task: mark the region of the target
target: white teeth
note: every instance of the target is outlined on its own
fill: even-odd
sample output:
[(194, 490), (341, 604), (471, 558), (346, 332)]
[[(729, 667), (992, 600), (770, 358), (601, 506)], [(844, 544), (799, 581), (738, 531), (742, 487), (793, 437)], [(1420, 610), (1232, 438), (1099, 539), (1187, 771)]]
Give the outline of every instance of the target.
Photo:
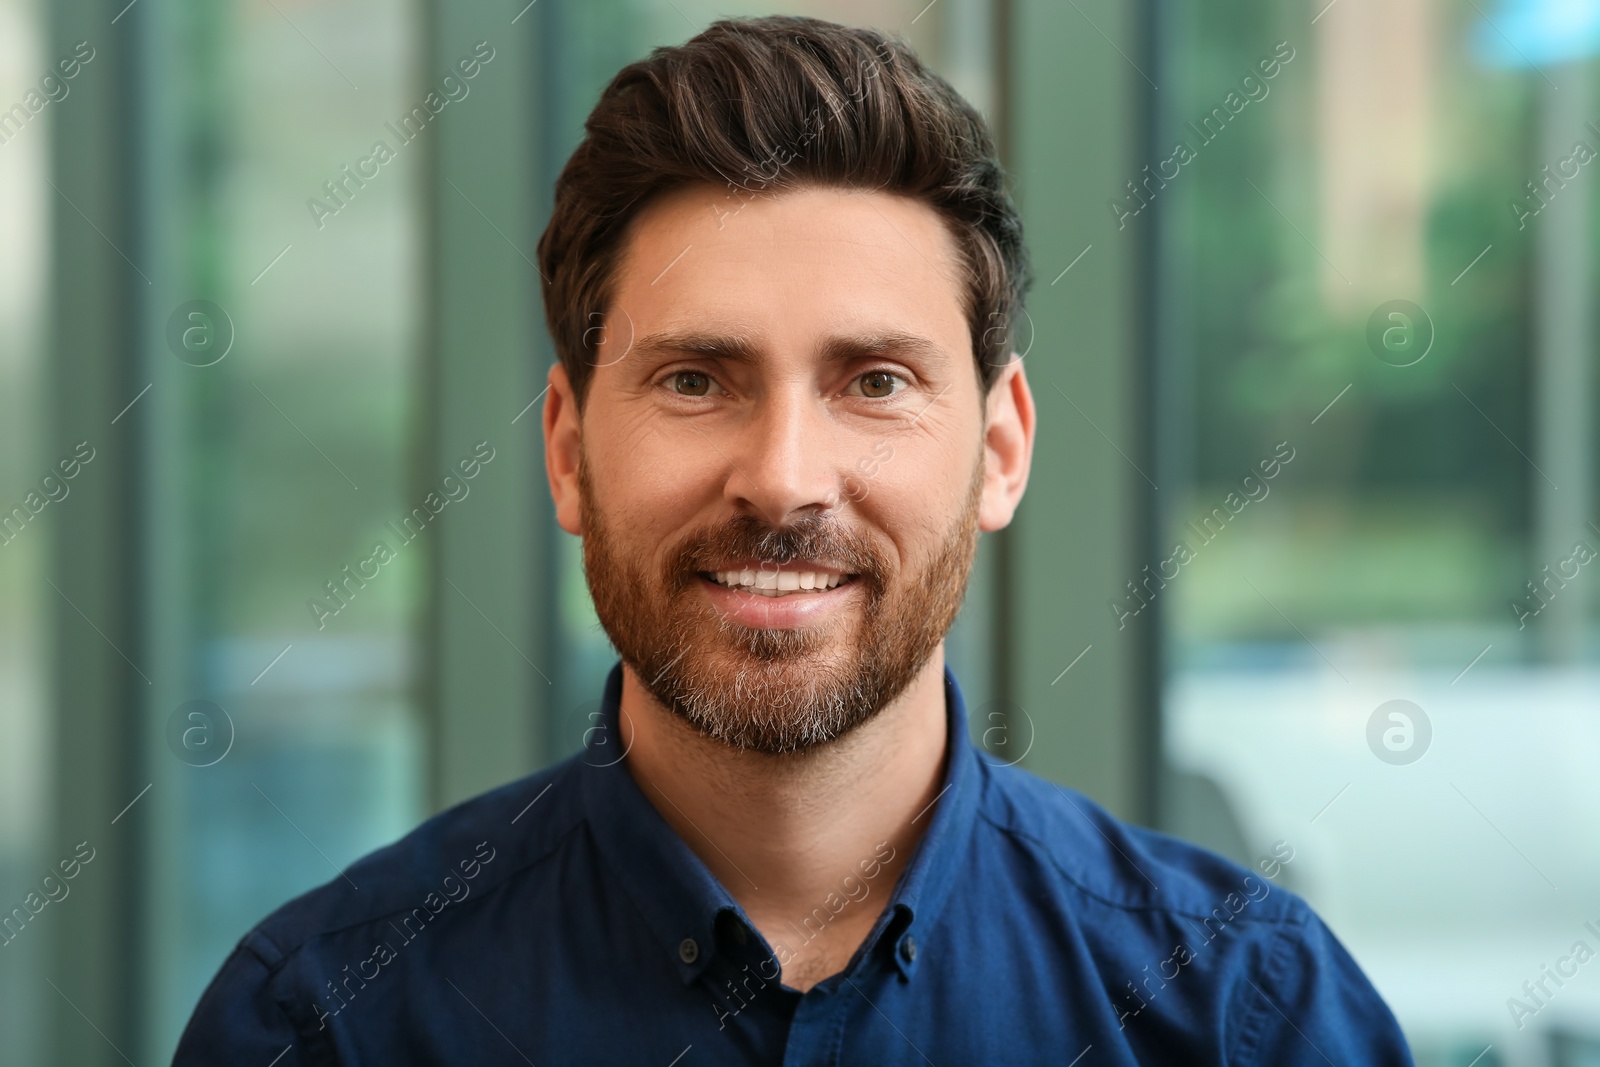
[(769, 596), (777, 596), (800, 590), (822, 591), (836, 587), (844, 580), (843, 576), (816, 572), (784, 571), (773, 572), (769, 571), (757, 572), (748, 569), (739, 571), (714, 571), (715, 580), (721, 585)]

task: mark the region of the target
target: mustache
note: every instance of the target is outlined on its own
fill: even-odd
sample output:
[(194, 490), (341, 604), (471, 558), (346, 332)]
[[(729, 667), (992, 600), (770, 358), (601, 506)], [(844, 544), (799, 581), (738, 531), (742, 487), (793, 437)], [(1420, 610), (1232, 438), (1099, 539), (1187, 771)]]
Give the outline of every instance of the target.
[(754, 515), (740, 514), (718, 526), (692, 534), (665, 559), (666, 576), (669, 586), (686, 586), (696, 572), (712, 570), (732, 559), (753, 557), (782, 566), (800, 560), (826, 561), (874, 586), (881, 585), (887, 564), (869, 540), (842, 527), (839, 521), (809, 514), (784, 527), (774, 527)]

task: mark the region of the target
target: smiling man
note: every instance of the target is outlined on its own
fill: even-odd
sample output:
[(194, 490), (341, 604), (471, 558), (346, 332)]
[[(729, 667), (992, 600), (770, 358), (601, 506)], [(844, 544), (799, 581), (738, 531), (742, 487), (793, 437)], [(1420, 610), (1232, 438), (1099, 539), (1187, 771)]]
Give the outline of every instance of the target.
[(968, 740), (963, 695), (944, 661), (943, 640), (961, 605), (979, 534), (1006, 526), (1025, 493), (1036, 419), (1024, 365), (1006, 342), (1029, 280), (1020, 227), (982, 119), (896, 39), (809, 19), (728, 20), (625, 69), (606, 89), (557, 185), (553, 219), (539, 246), (546, 311), (559, 356), (543, 411), (547, 472), (560, 526), (583, 541), (585, 571), (599, 618), (619, 657), (580, 755), (452, 809), (271, 916), (245, 936), (199, 1003), (177, 1057), (180, 1064), (889, 1064), (1410, 1063), (1394, 1019), (1342, 946), (1300, 898), (1273, 885), (1284, 855), (1250, 871), (1162, 835), (1120, 823), (1084, 796), (983, 758)]

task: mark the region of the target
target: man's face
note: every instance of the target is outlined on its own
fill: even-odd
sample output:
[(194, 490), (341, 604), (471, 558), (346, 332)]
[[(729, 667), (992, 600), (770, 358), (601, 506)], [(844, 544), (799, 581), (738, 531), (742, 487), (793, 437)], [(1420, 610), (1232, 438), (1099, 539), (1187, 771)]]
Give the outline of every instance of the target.
[(739, 748), (769, 753), (803, 751), (844, 735), (902, 693), (938, 648), (962, 602), (986, 499), (984, 418), (954, 240), (929, 205), (887, 194), (814, 188), (754, 199), (730, 197), (708, 185), (668, 193), (635, 218), (617, 274), (578, 431), (577, 507), (557, 488), (558, 514), (565, 529), (583, 536), (586, 573), (600, 621), (627, 667), (658, 700), (705, 735)]

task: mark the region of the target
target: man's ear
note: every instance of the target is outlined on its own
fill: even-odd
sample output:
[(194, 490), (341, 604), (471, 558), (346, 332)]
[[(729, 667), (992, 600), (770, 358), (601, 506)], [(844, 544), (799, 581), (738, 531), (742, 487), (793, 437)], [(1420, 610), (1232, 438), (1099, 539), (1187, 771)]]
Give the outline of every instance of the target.
[(985, 476), (979, 515), (979, 528), (986, 532), (996, 531), (1009, 524), (1024, 493), (1030, 468), (1035, 434), (1035, 407), (1024, 371), (1022, 358), (1013, 355), (990, 390), (985, 406)]
[(563, 530), (576, 536), (583, 536), (578, 475), (582, 444), (577, 402), (564, 366), (558, 361), (549, 369), (548, 388), (542, 415), (546, 467), (557, 520)]

